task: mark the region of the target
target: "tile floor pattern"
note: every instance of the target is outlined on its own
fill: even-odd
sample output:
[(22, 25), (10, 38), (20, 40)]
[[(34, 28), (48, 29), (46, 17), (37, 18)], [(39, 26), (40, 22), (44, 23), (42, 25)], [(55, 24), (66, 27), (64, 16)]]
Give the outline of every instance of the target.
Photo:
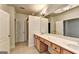
[(24, 43), (17, 43), (15, 48), (11, 50), (11, 54), (39, 54), (39, 53), (36, 49), (35, 47), (30, 47), (32, 48), (27, 47), (27, 44), (23, 42)]

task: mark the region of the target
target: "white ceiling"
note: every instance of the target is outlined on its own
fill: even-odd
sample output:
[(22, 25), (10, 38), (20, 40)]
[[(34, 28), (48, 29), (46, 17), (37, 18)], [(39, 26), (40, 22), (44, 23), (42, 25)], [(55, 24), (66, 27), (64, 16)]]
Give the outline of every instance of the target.
[[(16, 12), (27, 14), (31, 14), (40, 12), (46, 5), (47, 4), (12, 4), (12, 6), (14, 6), (16, 10)], [(23, 9), (19, 8), (21, 7), (25, 8)]]
[[(34, 14), (38, 13), (43, 12), (47, 15), (54, 12), (56, 10), (64, 7), (68, 5), (69, 4), (12, 4), (13, 7), (14, 5), (16, 12), (25, 14), (29, 14), (30, 16), (30, 14)], [(42, 11), (46, 8), (48, 8), (44, 11), (46, 12)], [(23, 6), (24, 9), (22, 9)]]
[(62, 8), (68, 5), (69, 4), (50, 4), (49, 3), (48, 8), (46, 12), (46, 16), (47, 15), (54, 12), (56, 10), (60, 8)]

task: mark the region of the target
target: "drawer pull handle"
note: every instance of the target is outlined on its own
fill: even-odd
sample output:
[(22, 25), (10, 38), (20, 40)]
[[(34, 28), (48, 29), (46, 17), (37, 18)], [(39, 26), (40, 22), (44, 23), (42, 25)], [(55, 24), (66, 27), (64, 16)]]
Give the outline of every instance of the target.
[(56, 47), (55, 49), (57, 49)]

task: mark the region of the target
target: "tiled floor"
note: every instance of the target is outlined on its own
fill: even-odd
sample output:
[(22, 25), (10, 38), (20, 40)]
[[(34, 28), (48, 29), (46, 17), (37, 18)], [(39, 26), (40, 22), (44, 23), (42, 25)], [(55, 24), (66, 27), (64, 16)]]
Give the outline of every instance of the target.
[(24, 43), (17, 43), (15, 48), (11, 50), (11, 54), (39, 54), (39, 52), (35, 49), (37, 48), (31, 47), (32, 48), (27, 47), (27, 44), (23, 42)]

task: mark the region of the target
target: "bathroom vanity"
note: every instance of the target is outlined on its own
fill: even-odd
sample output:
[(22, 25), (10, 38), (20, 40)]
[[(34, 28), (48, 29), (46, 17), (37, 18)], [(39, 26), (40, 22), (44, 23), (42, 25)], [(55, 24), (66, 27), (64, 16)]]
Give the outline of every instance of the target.
[(44, 52), (48, 51), (50, 54), (78, 54), (79, 52), (78, 42), (71, 40), (67, 40), (70, 39), (76, 39), (78, 38), (73, 38), (59, 35), (53, 34), (45, 34), (35, 33), (34, 36), (34, 40), (36, 41), (34, 41), (36, 49), (41, 53)]

